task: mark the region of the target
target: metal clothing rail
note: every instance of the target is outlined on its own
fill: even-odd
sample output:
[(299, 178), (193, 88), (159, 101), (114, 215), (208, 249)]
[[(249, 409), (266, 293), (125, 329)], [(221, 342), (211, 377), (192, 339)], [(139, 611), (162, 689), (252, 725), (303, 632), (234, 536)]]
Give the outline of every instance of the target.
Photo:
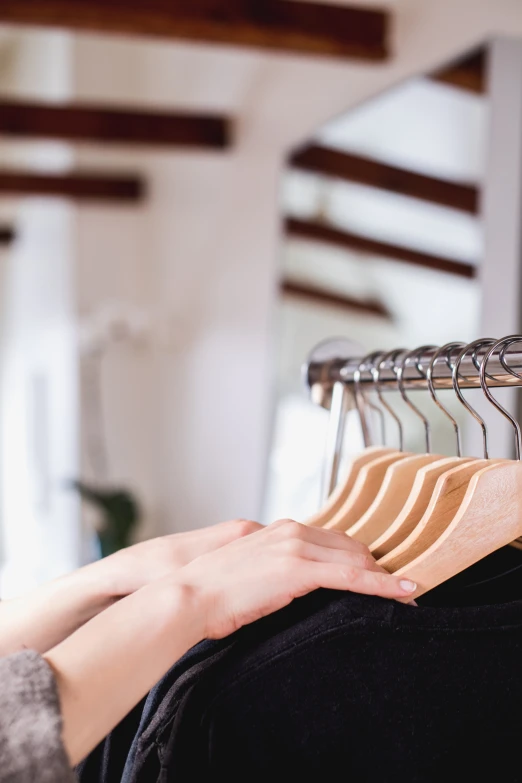
[[(355, 373), (360, 369), (360, 383), (366, 385), (375, 383), (369, 368), (361, 368), (362, 355), (356, 357), (342, 352), (342, 340), (334, 340), (322, 343), (313, 350), (304, 369), (305, 381), (310, 388), (318, 384), (329, 389), (338, 381), (349, 386), (353, 384)], [(434, 347), (422, 351), (405, 366), (403, 376), (404, 389), (411, 390), (428, 388), (426, 375), (419, 372), (419, 366), (425, 373), (438, 347)], [(462, 360), (459, 372), (459, 386), (464, 389), (469, 388), (480, 388), (479, 368), (482, 360), (487, 351), (487, 347), (477, 350), (474, 355), (468, 354)], [(501, 348), (492, 355), (487, 364), (488, 386), (494, 387), (511, 386), (522, 386), (522, 378), (508, 372), (500, 361)], [(461, 350), (456, 348), (448, 351), (444, 359), (440, 360), (434, 368), (432, 380), (435, 389), (445, 389), (452, 388), (452, 368)], [(379, 373), (379, 387), (383, 390), (397, 390), (397, 376), (395, 370), (410, 351), (404, 349), (399, 351), (394, 360), (388, 358), (383, 364)], [(503, 359), (513, 373), (522, 374), (522, 335), (519, 344), (506, 350)], [(331, 353), (331, 358), (321, 359), (321, 355)]]
[(420, 390), (453, 389), (459, 394), (461, 389), (482, 388), (487, 393), (489, 387), (522, 386), (522, 335), (513, 335), (500, 340), (485, 338), (468, 344), (455, 342), (444, 346), (425, 346), (412, 350), (402, 348), (394, 350), (354, 355), (354, 342), (337, 338), (322, 342), (310, 354), (303, 373), (313, 398), (318, 404), (330, 409), (330, 416), (322, 493), (324, 501), (336, 486), (342, 449), (345, 415), (348, 408), (355, 406), (358, 410), (365, 446), (372, 444), (368, 412), (368, 401), (364, 392), (373, 388), (381, 392), (388, 390)]

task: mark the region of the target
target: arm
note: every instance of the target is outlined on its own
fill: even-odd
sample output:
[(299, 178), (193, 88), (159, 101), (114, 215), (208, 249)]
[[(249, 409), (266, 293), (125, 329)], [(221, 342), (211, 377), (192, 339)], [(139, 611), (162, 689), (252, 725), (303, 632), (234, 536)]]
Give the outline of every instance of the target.
[(235, 520), (199, 530), (166, 536), (138, 544), (51, 582), (19, 598), (0, 602), (0, 657), (28, 648), (42, 653), (52, 648), (98, 614), (122, 598), (151, 583), (171, 575), (195, 558), (260, 528), (258, 524), (243, 520)]
[(64, 720), (63, 738), (69, 758), (75, 765), (107, 734), (184, 652), (203, 638), (222, 638), (242, 626), (283, 607), (294, 599), (320, 587), (353, 591), (403, 599), (415, 590), (415, 585), (388, 574), (378, 567), (366, 548), (344, 535), (283, 521), (195, 559), (175, 575), (149, 585), (100, 614), (52, 650), (45, 657), (56, 676)]

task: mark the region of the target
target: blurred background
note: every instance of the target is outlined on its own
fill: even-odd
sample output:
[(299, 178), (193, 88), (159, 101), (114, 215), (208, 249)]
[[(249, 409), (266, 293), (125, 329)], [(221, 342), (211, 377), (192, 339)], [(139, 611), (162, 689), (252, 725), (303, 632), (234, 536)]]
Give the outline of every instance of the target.
[[(313, 345), (334, 335), (348, 338), (364, 352), (519, 332), (522, 147), (522, 8), (517, 0), (401, 0), (394, 2), (275, 0), (266, 3), (198, 1), (185, 10), (157, 1), (134, 0), (131, 10), (115, 0), (3, 0), (0, 4), (0, 531), (0, 592), (5, 598), (136, 540), (243, 516), (267, 522), (282, 515), (303, 519), (317, 508), (328, 413), (310, 401), (300, 370)], [(453, 453), (452, 432), (439, 427), (434, 445), (442, 453)], [(408, 447), (423, 451), (422, 428), (408, 420)], [(362, 446), (357, 424), (348, 420), (347, 456)], [(481, 448), (474, 431), (467, 440), (470, 454)]]

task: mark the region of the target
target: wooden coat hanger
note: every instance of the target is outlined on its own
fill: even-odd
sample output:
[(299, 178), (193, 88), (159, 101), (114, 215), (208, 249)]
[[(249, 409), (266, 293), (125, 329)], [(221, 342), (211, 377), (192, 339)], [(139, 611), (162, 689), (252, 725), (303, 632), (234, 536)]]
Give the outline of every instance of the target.
[(417, 473), (410, 493), (402, 508), (390, 526), (370, 546), (371, 553), (377, 558), (381, 558), (403, 542), (419, 523), (427, 509), (435, 491), (437, 480), (451, 469), (472, 460), (470, 458), (446, 457), (438, 460), (419, 469)]
[[(398, 575), (406, 575), (418, 584), (415, 598), (440, 584), (499, 548), (508, 544), (522, 535), (522, 476), (521, 447), (522, 437), (519, 424), (494, 398), (487, 387), (486, 374), (487, 362), (496, 349), (503, 348), (504, 353), (508, 346), (516, 342), (522, 342), (522, 336), (514, 335), (492, 343), (480, 364), (480, 379), (482, 388), (489, 401), (512, 423), (515, 433), (516, 461), (500, 460), (483, 468), (472, 476), (459, 509), (448, 524), (443, 523), (436, 538), (426, 550), (411, 559), (394, 572)], [(521, 378), (522, 376), (506, 367), (501, 353), (501, 361), (511, 374)], [(485, 435), (487, 455), (487, 432), (483, 431)]]
[(410, 493), (403, 507), (394, 520), (370, 546), (370, 550), (375, 557), (382, 558), (404, 542), (417, 526), (435, 498), (440, 499), (449, 485), (453, 485), (458, 481), (457, 476), (464, 480), (465, 473), (450, 474), (448, 484), (439, 485), (436, 492), (437, 482), (445, 473), (466, 463), (471, 462), (471, 458), (462, 458), (461, 439), (458, 422), (448, 409), (442, 404), (436, 394), (433, 382), (433, 376), (438, 360), (444, 356), (447, 366), (451, 368), (448, 358), (454, 349), (463, 349), (464, 343), (452, 342), (443, 346), (436, 351), (425, 373), (421, 365), (418, 350), (416, 367), (420, 375), (425, 375), (429, 392), (433, 401), (451, 423), (455, 433), (457, 456), (441, 459), (420, 469), (416, 476)]
[(435, 489), (425, 512), (416, 526), (403, 541), (378, 560), (379, 564), (392, 574), (431, 546), (450, 523), (461, 506), (472, 478), (490, 463), (486, 460), (471, 460), (470, 462), (456, 467), (446, 472), (437, 480)]
[(393, 464), (387, 469), (380, 487), (373, 501), (365, 513), (360, 517), (356, 523), (346, 530), (350, 536), (364, 544), (369, 545), (379, 538), (401, 511), (411, 491), (419, 470), (429, 464), (440, 460), (440, 455), (424, 454), (414, 454)]
[(473, 476), (469, 484), (463, 501), (456, 515), (427, 550), (394, 572), (398, 576), (405, 576), (417, 583), (417, 591), (408, 600), (418, 597), (522, 535), (522, 464), (519, 460), (487, 466)]
[[(429, 422), (422, 412), (411, 402), (406, 393), (403, 381), (404, 372), (409, 362), (418, 358), (423, 351), (433, 348), (433, 346), (422, 346), (422, 347), (404, 354), (400, 363), (397, 368), (393, 365), (399, 391), (404, 401), (420, 419), (424, 427), (426, 442), (426, 453), (409, 457), (394, 464), (387, 470), (380, 489), (373, 502), (363, 516), (351, 527), (346, 531), (350, 536), (363, 543), (370, 545), (382, 535), (401, 511), (411, 492), (419, 470), (430, 463), (440, 460), (441, 456), (431, 454), (431, 432)], [(399, 424), (401, 435), (402, 442), (402, 426)], [(378, 389), (378, 379), (374, 379)]]
[[(363, 468), (377, 461), (382, 457), (391, 456), (402, 457), (402, 430), (401, 428), (399, 450), (384, 446), (366, 446), (363, 452), (350, 461), (346, 475), (330, 495), (320, 509), (304, 523), (310, 526), (323, 527), (333, 520), (343, 507), (349, 506), (349, 499), (355, 487), (356, 494), (359, 495), (363, 486), (371, 486), (371, 492), (381, 480), (382, 463), (377, 462), (376, 469), (364, 474), (362, 480), (355, 486)], [(385, 444), (385, 433), (384, 416), (381, 410), (365, 399), (360, 386), (361, 375), (364, 370), (369, 369), (374, 377), (374, 373), (378, 373), (377, 363), (382, 360), (383, 352), (373, 352), (362, 359), (354, 376), (355, 399), (365, 442), (369, 441), (369, 433), (364, 420), (364, 408), (365, 404), (375, 409), (381, 417), (382, 440)], [(384, 403), (384, 407), (389, 407)]]
[(337, 486), (327, 499), (319, 511), (306, 520), (304, 523), (310, 526), (321, 527), (325, 525), (333, 518), (346, 502), (352, 491), (356, 481), (363, 467), (383, 456), (399, 453), (391, 447), (377, 446), (365, 448), (363, 452), (354, 457), (349, 463), (345, 477)]
[[(430, 546), (448, 525), (463, 501), (470, 481), (474, 474), (488, 465), (488, 444), (486, 424), (482, 418), (463, 396), (458, 381), (461, 362), (468, 352), (472, 350), (477, 351), (480, 347), (493, 345), (496, 341), (489, 338), (477, 340), (463, 348), (459, 354), (452, 369), (452, 382), (457, 398), (480, 425), (483, 433), (484, 460), (470, 460), (467, 464), (452, 468), (438, 479), (426, 510), (417, 524), (404, 540), (380, 559), (380, 564), (391, 571), (395, 571), (416, 557)], [(454, 424), (457, 437), (457, 451), (461, 452), (459, 428), (456, 421), (434, 396), (435, 400)], [(434, 393), (430, 374), (430, 392)]]
[(327, 529), (345, 532), (360, 519), (367, 510), (377, 494), (382, 484), (388, 468), (395, 463), (414, 455), (408, 452), (393, 452), (375, 459), (368, 463), (360, 470), (350, 495), (336, 514), (323, 526)]
[(395, 475), (389, 473), (397, 464), (401, 464), (407, 460), (416, 460), (418, 455), (403, 452), (403, 429), (400, 419), (382, 395), (379, 382), (381, 368), (387, 361), (391, 361), (395, 373), (395, 360), (405, 349), (397, 349), (388, 353), (377, 352), (368, 356), (354, 374), (354, 382), (356, 393), (356, 399), (360, 397), (360, 371), (364, 363), (369, 364), (375, 388), (381, 404), (389, 413), (398, 426), (399, 442), (400, 451), (390, 452), (386, 458), (379, 458), (367, 464), (360, 473), (351, 493), (343, 505), (325, 526), (328, 529), (346, 532), (362, 517), (378, 495), (388, 475)]

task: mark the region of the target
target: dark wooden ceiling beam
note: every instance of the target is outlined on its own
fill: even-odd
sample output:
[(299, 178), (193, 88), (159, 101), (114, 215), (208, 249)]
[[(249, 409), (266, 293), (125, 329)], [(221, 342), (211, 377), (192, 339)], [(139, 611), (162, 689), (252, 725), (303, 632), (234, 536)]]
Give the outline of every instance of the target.
[(79, 172), (63, 174), (47, 174), (5, 169), (0, 171), (0, 195), (15, 196), (56, 196), (80, 201), (91, 200), (118, 202), (140, 202), (145, 194), (145, 183), (141, 177), (128, 175), (87, 172)]
[(287, 236), (319, 242), (362, 253), (369, 254), (463, 277), (470, 278), (475, 277), (476, 271), (475, 267), (471, 264), (445, 258), (372, 239), (349, 232), (315, 221), (307, 221), (294, 218), (286, 218), (285, 227)]
[(5, 247), (11, 244), (14, 240), (16, 236), (15, 228), (5, 225), (0, 225), (0, 247)]
[(484, 94), (486, 90), (486, 48), (481, 48), (436, 72), (430, 76), (431, 79), (479, 94)]
[(288, 279), (281, 282), (280, 289), (283, 295), (305, 301), (315, 306), (332, 307), (353, 313), (358, 312), (368, 315), (382, 317), (391, 320), (392, 317), (390, 311), (380, 302), (376, 300), (367, 300), (357, 299), (344, 294), (335, 294), (307, 283), (303, 283)]
[(1, 0), (0, 5), (0, 21), (34, 25), (42, 25), (105, 33), (120, 33), (241, 46), (298, 53), (377, 60), (384, 59), (388, 54), (389, 12), (382, 10), (306, 1), (266, 0), (193, 0), (189, 2), (158, 0), (54, 0)]
[(477, 188), (471, 185), (456, 183), (417, 173), (349, 153), (317, 145), (310, 145), (293, 154), (289, 164), (294, 168), (385, 190), (475, 214), (478, 210), (479, 193)]
[(231, 122), (228, 118), (212, 115), (177, 112), (166, 113), (119, 109), (111, 109), (101, 106), (73, 104), (60, 105), (0, 99), (0, 134), (18, 138), (49, 138), (77, 142), (111, 143), (173, 147), (192, 147), (208, 149), (223, 149), (231, 144)]

